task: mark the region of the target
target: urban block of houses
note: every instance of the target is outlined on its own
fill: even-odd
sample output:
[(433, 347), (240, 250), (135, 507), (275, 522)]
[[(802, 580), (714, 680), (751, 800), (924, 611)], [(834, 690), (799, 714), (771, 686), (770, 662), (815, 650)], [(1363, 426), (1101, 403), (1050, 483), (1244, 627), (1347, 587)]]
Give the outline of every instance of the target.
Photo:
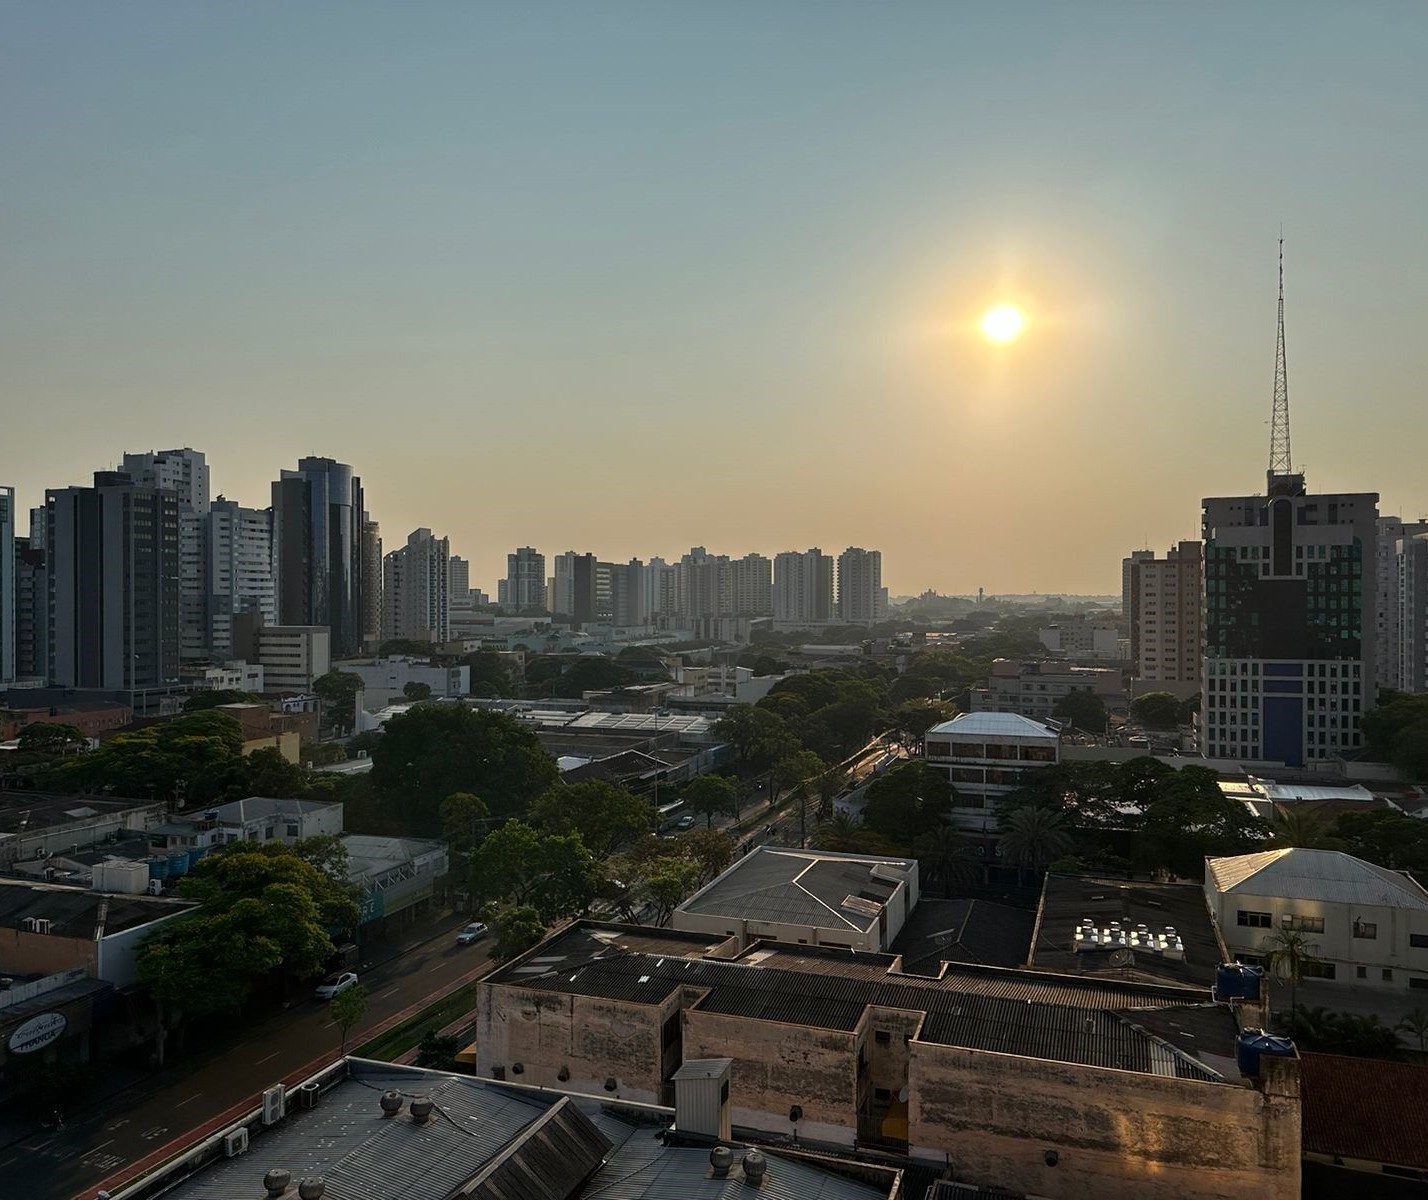
[(689, 1062), (729, 1056), (732, 1121), (738, 1127), (844, 1148), (876, 1149), (949, 1171), (957, 1182), (1060, 1200), (1219, 1200), (1240, 1194), (1292, 1200), (1300, 1187), (1300, 1105), (1297, 1060), (1264, 1055), (1243, 1077), (1234, 1058), (1240, 1028), (1233, 1007), (1211, 1001), (1208, 989), (949, 963), (936, 978), (904, 973), (897, 955), (760, 941), (741, 951), (738, 937), (585, 922), (571, 925), (479, 982), (476, 1015), (477, 1074), (648, 1103), (668, 1102)]
[(885, 951), (897, 936), (918, 899), (918, 861), (899, 859), (762, 845), (739, 859), (718, 877), (677, 907), (670, 920), (673, 929), (733, 937), (741, 949), (758, 940), (775, 940), (799, 945), (828, 946), (869, 951)]
[(1364, 987), (1422, 992), (1428, 1002), (1428, 891), (1407, 873), (1380, 867), (1339, 851), (1287, 848), (1247, 855), (1206, 859), (1205, 896), (1228, 950), (1241, 962), (1264, 965), (1276, 931), (1287, 930), (1304, 934), (1312, 960), (1303, 965), (1303, 975)]

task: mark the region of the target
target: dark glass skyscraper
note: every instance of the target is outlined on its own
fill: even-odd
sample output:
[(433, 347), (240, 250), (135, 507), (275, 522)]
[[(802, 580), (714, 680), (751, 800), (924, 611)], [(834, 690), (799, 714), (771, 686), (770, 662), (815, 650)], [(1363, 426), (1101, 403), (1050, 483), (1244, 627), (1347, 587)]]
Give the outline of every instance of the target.
[(364, 515), (362, 483), (349, 466), (324, 457), (299, 459), (297, 471), (283, 471), (272, 489), (274, 559), (277, 579), (278, 620), (281, 625), (324, 625), (331, 630), (331, 654), (334, 659), (357, 654), (362, 650), (363, 614), (362, 528)]

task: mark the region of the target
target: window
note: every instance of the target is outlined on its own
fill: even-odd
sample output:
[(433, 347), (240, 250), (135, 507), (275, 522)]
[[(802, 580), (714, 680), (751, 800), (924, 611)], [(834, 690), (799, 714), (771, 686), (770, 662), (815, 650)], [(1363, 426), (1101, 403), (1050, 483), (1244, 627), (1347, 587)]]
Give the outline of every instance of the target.
[(1237, 910), (1237, 924), (1240, 926), (1260, 928), (1271, 928), (1271, 913), (1242, 910)]
[(289, 822), (286, 826), (286, 836), (292, 838), (296, 838), (300, 836), (299, 824)]
[(1320, 917), (1305, 917), (1292, 914), (1284, 914), (1281, 919), (1282, 928), (1307, 933), (1322, 933), (1324, 929), (1324, 919)]
[(1365, 939), (1376, 939), (1377, 934), (1376, 923), (1365, 922), (1360, 920), (1355, 920), (1353, 924), (1353, 937)]
[(1393, 972), (1391, 968), (1383, 968), (1381, 973), (1382, 981), (1387, 982), (1391, 982), (1393, 979)]
[(1367, 968), (1361, 965), (1356, 967), (1356, 978), (1361, 979), (1367, 979)]
[(888, 1044), (890, 1041), (890, 1035), (889, 1031), (883, 1030), (875, 1030), (875, 1041), (879, 1044)]
[(1319, 978), (1329, 980), (1334, 980), (1336, 975), (1336, 964), (1326, 962), (1304, 962), (1302, 969), (1302, 973), (1305, 978)]
[(1428, 948), (1428, 934), (1421, 934), (1411, 933), (1409, 937), (1409, 943), (1412, 948)]
[(1408, 981), (1409, 988), (1415, 990), (1428, 990), (1428, 977), (1410, 977)]

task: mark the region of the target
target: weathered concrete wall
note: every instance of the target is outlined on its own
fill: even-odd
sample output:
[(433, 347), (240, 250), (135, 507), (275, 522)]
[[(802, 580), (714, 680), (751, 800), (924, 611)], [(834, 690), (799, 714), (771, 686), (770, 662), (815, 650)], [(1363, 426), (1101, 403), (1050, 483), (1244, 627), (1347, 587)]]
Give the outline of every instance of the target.
[(72, 968), (83, 968), (91, 977), (98, 977), (98, 944), (91, 938), (35, 933), (12, 928), (0, 928), (0, 960), (5, 970), (13, 973), (46, 975)]
[(958, 1179), (1064, 1200), (1298, 1200), (1300, 1185), (1298, 1063), (1269, 1059), (1263, 1090), (1052, 1062), (914, 1042), (910, 1067), (909, 1144), (914, 1156), (952, 1164)]
[[(867, 1011), (861, 1032), (861, 1039), (869, 1064), (869, 1086), (874, 1089), (884, 1089), (895, 1095), (909, 1084), (909, 1068), (911, 1053), (910, 1039), (915, 1038), (925, 1018), (924, 1013), (870, 1006)], [(879, 1041), (879, 1032), (888, 1034), (886, 1041)]]
[(798, 1133), (807, 1138), (852, 1145), (856, 1131), (857, 1033), (814, 1029), (691, 1010), (686, 1010), (683, 1039), (685, 1058), (732, 1057), (730, 1096), (733, 1123), (785, 1134), (790, 1133), (789, 1111), (795, 1104), (804, 1110)]
[[(595, 1094), (608, 1094), (607, 1081), (614, 1078), (618, 1096), (640, 1102), (659, 1103), (661, 1094), (661, 1031), (664, 1017), (677, 1011), (677, 999), (671, 1001), (666, 1012), (657, 1007), (496, 985), (482, 988), (477, 1012), (478, 1075), (492, 1079), (494, 1068), (503, 1067), (509, 1080), (537, 1086), (556, 1087)], [(563, 1068), (569, 1075), (563, 1081), (559, 1076)]]

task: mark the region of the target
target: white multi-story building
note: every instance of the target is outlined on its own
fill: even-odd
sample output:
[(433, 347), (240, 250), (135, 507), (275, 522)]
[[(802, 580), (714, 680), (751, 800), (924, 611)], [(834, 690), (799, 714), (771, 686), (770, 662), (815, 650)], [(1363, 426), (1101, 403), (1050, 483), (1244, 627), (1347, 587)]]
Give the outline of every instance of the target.
[(998, 800), (1020, 786), (1025, 772), (1053, 765), (1059, 761), (1060, 736), (1057, 731), (1041, 723), (1013, 713), (975, 712), (935, 725), (924, 737), (924, 756), (926, 764), (944, 770), (956, 793), (951, 818), (961, 828), (988, 834), (996, 829), (995, 810)]
[(331, 670), (331, 634), (328, 626), (265, 626), (256, 633), (256, 652), (249, 659), (263, 666), (265, 690), (269, 692), (306, 692), (311, 690), (314, 681)]
[(803, 552), (782, 552), (775, 556), (773, 570), (773, 607), (775, 623), (794, 626), (827, 624), (834, 616), (834, 560), (816, 547)]
[(18, 676), (17, 663), (17, 569), (18, 565), (15, 544), (15, 494), (13, 486), (0, 486), (0, 686), (14, 682)]
[(450, 552), (448, 538), (435, 538), (429, 528), (419, 528), (410, 534), (405, 546), (385, 556), (383, 579), (383, 640), (399, 638), (444, 643), (450, 637), (450, 615), (448, 597)]
[(722, 555), (710, 555), (703, 546), (696, 546), (681, 558), (677, 568), (678, 608), (680, 614), (687, 622), (707, 617), (731, 616), (734, 612), (734, 581), (729, 557)]
[(1052, 720), (1057, 702), (1072, 692), (1084, 691), (1098, 696), (1108, 709), (1122, 706), (1126, 700), (1121, 670), (1111, 668), (1079, 667), (1052, 661), (1024, 664), (1013, 660), (999, 659), (993, 662), (991, 671), (984, 684), (969, 691), (969, 706), (972, 712), (994, 712), (1018, 714), (1036, 721)]
[(1062, 620), (1039, 631), (1039, 640), (1051, 652), (1073, 661), (1093, 660), (1102, 661), (1117, 661), (1120, 656), (1120, 641), (1115, 621), (1090, 619), (1083, 616)]
[(1378, 687), (1410, 692), (1428, 691), (1428, 665), (1425, 661), (1425, 640), (1428, 636), (1428, 598), (1425, 594), (1425, 568), (1428, 564), (1428, 522), (1405, 522), (1395, 516), (1379, 518), (1375, 576), (1376, 590), (1376, 672)]
[(1288, 848), (1247, 855), (1206, 859), (1205, 896), (1227, 948), (1240, 961), (1264, 966), (1277, 930), (1291, 930), (1305, 935), (1313, 961), (1304, 964), (1303, 975), (1354, 985), (1428, 994), (1428, 892), (1408, 874), (1371, 864), (1339, 851)]
[(678, 611), (678, 573), (676, 567), (666, 563), (661, 557), (652, 557), (643, 569), (644, 591), (644, 609), (651, 623), (661, 617), (673, 617)]
[(1137, 692), (1168, 691), (1182, 700), (1201, 691), (1203, 656), (1202, 626), (1204, 613), (1203, 550), (1200, 541), (1182, 541), (1162, 559), (1133, 556), (1131, 560), (1131, 656), (1139, 681)]
[(273, 566), (270, 510), (245, 508), (221, 496), (211, 504), (202, 538), (208, 556), (203, 572), (206, 585), (204, 644), (207, 656), (221, 661), (234, 658), (233, 617), (244, 612), (260, 612), (266, 625), (277, 622), (277, 594)]
[(469, 666), (441, 666), (431, 662), (398, 655), (367, 660), (344, 660), (339, 667), (342, 671), (358, 675), (363, 680), (364, 706), (372, 712), (406, 699), (405, 690), (411, 683), (430, 687), (432, 698), (457, 698), (469, 693)]
[(849, 546), (837, 559), (837, 616), (843, 623), (851, 625), (872, 625), (883, 619), (886, 612), (886, 594), (881, 581), (881, 552)]
[(751, 553), (730, 562), (734, 615), (754, 617), (773, 615), (772, 561), (759, 553)]
[(546, 611), (548, 602), (545, 557), (534, 548), (522, 547), (507, 556), (507, 576), (498, 586), (498, 600), (502, 608), (519, 613), (537, 613)]
[(1130, 555), (1122, 560), (1122, 622), (1128, 629), (1131, 625), (1133, 616), (1133, 595), (1134, 591), (1133, 574), (1137, 563), (1154, 559), (1154, 551), (1147, 549), (1134, 551)]

